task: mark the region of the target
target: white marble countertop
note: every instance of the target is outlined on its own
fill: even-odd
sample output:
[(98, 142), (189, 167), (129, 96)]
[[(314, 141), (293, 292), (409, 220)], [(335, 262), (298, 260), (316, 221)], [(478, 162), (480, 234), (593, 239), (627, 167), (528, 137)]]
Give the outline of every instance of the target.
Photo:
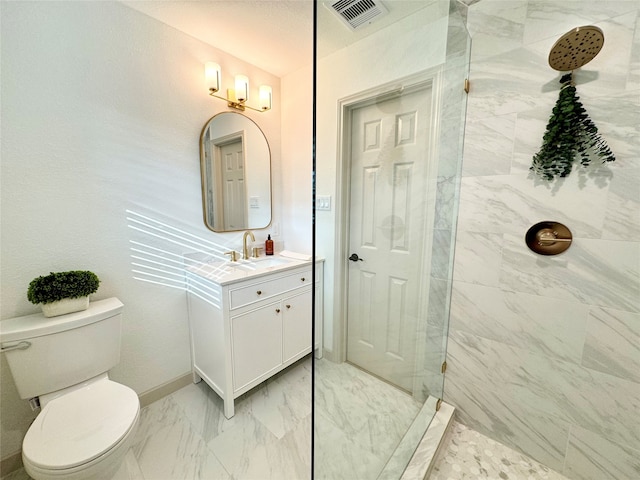
[[(300, 258), (294, 258), (279, 253), (271, 256), (264, 256), (247, 260), (239, 260), (235, 262), (221, 260), (201, 261), (193, 265), (185, 267), (187, 271), (198, 275), (220, 285), (224, 285), (259, 277), (277, 272), (284, 271), (310, 265), (312, 264), (311, 256), (297, 255)], [(316, 262), (324, 260), (316, 257)]]

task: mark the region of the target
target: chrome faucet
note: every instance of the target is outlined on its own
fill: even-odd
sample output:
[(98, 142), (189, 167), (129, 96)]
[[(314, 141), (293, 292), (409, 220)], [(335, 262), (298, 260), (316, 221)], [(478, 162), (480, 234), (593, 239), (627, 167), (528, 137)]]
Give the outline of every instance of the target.
[(255, 242), (255, 237), (253, 233), (248, 230), (244, 233), (243, 238), (243, 259), (247, 261), (250, 257), (249, 256), (249, 252), (247, 244), (247, 237), (250, 237), (252, 242)]

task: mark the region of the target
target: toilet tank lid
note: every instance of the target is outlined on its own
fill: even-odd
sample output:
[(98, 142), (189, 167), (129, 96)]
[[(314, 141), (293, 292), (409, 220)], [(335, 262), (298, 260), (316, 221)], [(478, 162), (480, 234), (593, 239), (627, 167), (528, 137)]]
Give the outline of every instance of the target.
[(0, 343), (19, 341), (60, 332), (81, 327), (88, 324), (108, 318), (121, 313), (123, 306), (119, 299), (113, 297), (108, 299), (91, 302), (87, 310), (54, 317), (46, 317), (41, 313), (18, 317), (0, 321)]

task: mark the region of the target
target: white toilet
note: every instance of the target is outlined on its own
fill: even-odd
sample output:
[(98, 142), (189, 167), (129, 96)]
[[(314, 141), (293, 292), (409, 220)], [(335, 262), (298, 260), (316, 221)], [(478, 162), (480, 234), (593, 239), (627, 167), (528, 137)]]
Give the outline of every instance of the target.
[(0, 344), (6, 356), (20, 397), (26, 399), (39, 398), (41, 411), (30, 427), (23, 441), (22, 456), (26, 472), (36, 480), (66, 479), (79, 480), (116, 478), (123, 474), (123, 460), (131, 445), (139, 419), (140, 406), (137, 394), (131, 388), (109, 380), (107, 372), (119, 362), (122, 313), (123, 305), (116, 297), (91, 303), (87, 310), (50, 318), (37, 314), (0, 321)]

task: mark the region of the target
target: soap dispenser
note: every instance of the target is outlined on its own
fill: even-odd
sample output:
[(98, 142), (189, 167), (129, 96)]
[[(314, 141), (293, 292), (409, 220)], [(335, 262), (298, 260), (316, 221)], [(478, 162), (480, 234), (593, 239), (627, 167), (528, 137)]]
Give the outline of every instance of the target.
[(274, 243), (269, 233), (267, 240), (265, 242), (265, 254), (268, 255), (273, 255), (274, 253)]

